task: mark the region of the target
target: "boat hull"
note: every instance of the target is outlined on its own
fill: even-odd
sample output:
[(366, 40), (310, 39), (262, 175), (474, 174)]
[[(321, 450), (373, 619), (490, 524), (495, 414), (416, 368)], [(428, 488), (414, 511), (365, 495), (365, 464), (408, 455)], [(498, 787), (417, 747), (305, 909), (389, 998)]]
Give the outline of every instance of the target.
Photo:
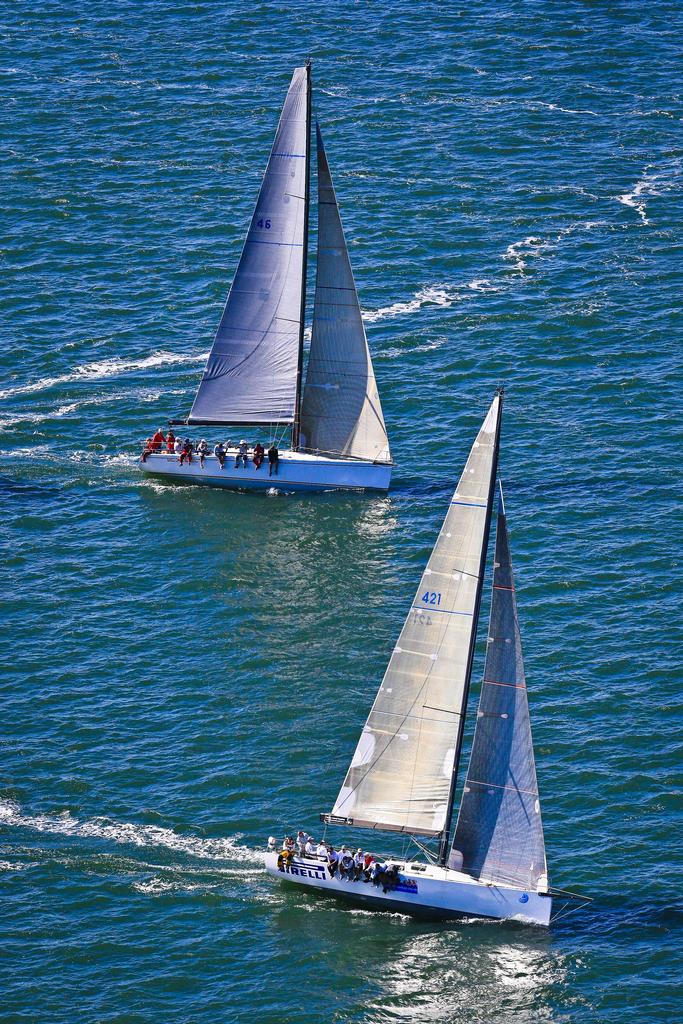
[(545, 926), (549, 925), (552, 906), (551, 897), (532, 891), (480, 882), (460, 872), (432, 865), (419, 865), (425, 870), (414, 870), (408, 865), (401, 866), (399, 887), (385, 893), (379, 884), (330, 877), (326, 863), (310, 858), (297, 856), (292, 861), (288, 871), (278, 869), (278, 854), (270, 851), (265, 854), (266, 871), (276, 878), (318, 892), (350, 900), (371, 909), (399, 912), (414, 916), (433, 919), (482, 918), (501, 920), (513, 920)]
[(149, 453), (145, 461), (140, 458), (138, 462), (140, 469), (147, 474), (163, 477), (177, 482), (240, 490), (273, 490), (315, 492), (334, 490), (378, 491), (385, 492), (389, 489), (392, 468), (391, 464), (329, 458), (286, 451), (280, 453), (277, 475), (270, 475), (267, 459), (257, 470), (250, 456), (246, 466), (236, 466), (236, 453), (232, 451), (226, 456), (223, 469), (214, 455), (206, 455), (203, 468), (196, 453), (192, 457), (192, 463), (180, 465), (180, 455), (163, 452)]

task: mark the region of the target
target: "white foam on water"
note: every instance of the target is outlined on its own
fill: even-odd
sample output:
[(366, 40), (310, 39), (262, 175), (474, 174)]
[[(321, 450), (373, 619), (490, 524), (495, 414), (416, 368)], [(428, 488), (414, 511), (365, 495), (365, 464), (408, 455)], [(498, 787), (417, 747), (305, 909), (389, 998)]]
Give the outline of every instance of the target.
[(640, 179), (636, 182), (631, 191), (620, 195), (616, 197), (617, 201), (637, 212), (643, 225), (648, 227), (651, 223), (647, 215), (647, 199), (665, 194), (677, 186), (676, 179), (680, 177), (683, 161), (677, 157), (670, 165), (655, 171), (651, 165), (646, 166)]
[(162, 398), (176, 397), (186, 395), (186, 389), (171, 389), (162, 391), (158, 389), (147, 389), (143, 388), (130, 391), (118, 391), (103, 395), (95, 395), (53, 408), (38, 412), (22, 412), (9, 414), (0, 419), (0, 431), (21, 424), (34, 424), (45, 423), (78, 413), (83, 409), (95, 406), (126, 402), (140, 404), (150, 404), (158, 401)]
[(528, 236), (522, 240), (511, 244), (507, 247), (503, 256), (504, 259), (514, 261), (513, 268), (521, 273), (527, 266), (527, 259), (531, 256), (535, 256), (546, 248), (549, 244), (539, 237), (535, 236)]
[(205, 891), (217, 888), (217, 885), (205, 883), (189, 883), (181, 881), (173, 881), (165, 880), (159, 877), (155, 877), (145, 881), (133, 883), (132, 888), (141, 894), (158, 896), (170, 892), (190, 892), (199, 890)]
[(2, 860), (4, 861), (0, 861), (0, 871), (20, 871), (36, 865), (33, 863), (14, 863)]
[(219, 839), (206, 839), (191, 835), (180, 835), (170, 829), (157, 826), (113, 821), (105, 817), (98, 817), (84, 821), (74, 818), (67, 810), (58, 815), (23, 815), (18, 804), (8, 800), (0, 800), (0, 825), (29, 829), (40, 832), (84, 839), (96, 838), (138, 847), (153, 847), (167, 849), (201, 859), (230, 861), (254, 865), (264, 863), (264, 854), (237, 842), (238, 836)]
[(385, 918), (393, 918), (398, 920), (403, 923), (412, 921), (411, 916), (403, 913), (378, 909), (372, 910), (354, 908), (346, 911), (348, 913), (355, 916), (366, 916), (375, 917), (379, 915)]
[(87, 380), (100, 380), (133, 372), (167, 365), (194, 364), (205, 362), (208, 357), (208, 352), (189, 354), (176, 354), (163, 351), (159, 351), (140, 359), (111, 358), (78, 366), (68, 373), (53, 377), (42, 378), (36, 381), (0, 390), (0, 399), (43, 391), (55, 386)]
[(541, 107), (545, 107), (550, 110), (555, 111), (578, 115), (588, 115), (596, 117), (600, 116), (599, 114), (589, 109), (579, 110), (580, 109), (567, 108), (551, 103), (545, 103), (539, 101), (537, 105)]
[(374, 311), (362, 311), (363, 320), (368, 323), (403, 315), (408, 315), (418, 311), (426, 306), (434, 306), (449, 307), (459, 298), (459, 291), (452, 286), (444, 285), (435, 285), (422, 288), (408, 301), (397, 302)]
[(526, 268), (528, 260), (551, 250), (559, 243), (578, 232), (589, 232), (594, 229), (607, 226), (607, 221), (577, 221), (559, 230), (556, 235), (547, 238), (531, 235), (517, 242), (511, 243), (502, 255), (503, 259), (513, 261), (513, 269), (521, 273)]

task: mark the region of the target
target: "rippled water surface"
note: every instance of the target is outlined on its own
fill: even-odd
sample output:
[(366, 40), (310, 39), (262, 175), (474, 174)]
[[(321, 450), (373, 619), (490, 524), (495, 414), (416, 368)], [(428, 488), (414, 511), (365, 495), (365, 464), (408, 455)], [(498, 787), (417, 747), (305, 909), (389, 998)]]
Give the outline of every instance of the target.
[[(354, 1022), (672, 1022), (680, 1011), (680, 673), (679, 584), (681, 471), (680, 334), (683, 97), (680, 5), (663, 3), (384, 4), (73, 2), (6, 5), (0, 36), (1, 476), (7, 603), (3, 634), (0, 799), (2, 1023)], [(262, 871), (263, 840), (329, 810), (457, 476), (496, 384), (507, 385), (501, 470), (506, 482), (551, 879), (595, 897), (591, 909), (545, 930), (480, 922), (436, 925), (355, 910), (279, 888)], [(137, 441), (170, 415), (187, 412), (233, 271), (292, 66), (313, 58), (316, 113), (324, 126), (397, 465), (389, 497), (242, 495), (168, 486), (140, 478), (132, 459)]]

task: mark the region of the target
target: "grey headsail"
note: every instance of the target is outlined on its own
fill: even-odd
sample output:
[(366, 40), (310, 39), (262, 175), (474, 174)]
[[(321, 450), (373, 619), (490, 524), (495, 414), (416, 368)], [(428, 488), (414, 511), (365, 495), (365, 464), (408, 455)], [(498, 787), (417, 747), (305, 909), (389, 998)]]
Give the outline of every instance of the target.
[(323, 817), (331, 822), (432, 836), (442, 834), (448, 820), (455, 760), (462, 733), (461, 724), (465, 709), (493, 496), (499, 442), (502, 396), (497, 395), (477, 436), (378, 693), (331, 814)]
[(301, 447), (307, 451), (388, 462), (390, 455), (386, 430), (354, 280), (336, 197), (319, 127), (317, 131), (318, 198), (318, 247), (315, 297), (310, 352), (301, 415)]
[(478, 879), (535, 889), (547, 887), (547, 868), (522, 652), (506, 519), (501, 488), (497, 528), (492, 600), (486, 662), (470, 762), (461, 803), (449, 865), (463, 870)]
[(221, 423), (292, 423), (296, 415), (305, 277), (308, 206), (307, 188), (309, 156), (310, 74), (308, 66), (294, 70), (247, 237), (200, 386), (188, 420)]

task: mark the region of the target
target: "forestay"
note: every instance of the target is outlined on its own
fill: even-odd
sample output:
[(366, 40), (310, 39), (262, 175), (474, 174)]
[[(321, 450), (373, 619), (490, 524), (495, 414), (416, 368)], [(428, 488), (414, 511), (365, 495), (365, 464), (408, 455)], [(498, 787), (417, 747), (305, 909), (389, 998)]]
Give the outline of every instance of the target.
[(309, 73), (306, 68), (295, 68), (247, 237), (203, 377), (190, 416), (190, 421), (241, 423), (291, 422), (295, 418), (304, 280), (307, 209), (306, 183), (309, 139)]
[(317, 133), (318, 197), (318, 246), (316, 284), (311, 343), (301, 417), (301, 447), (308, 451), (389, 462), (390, 456), (386, 430), (338, 206), (320, 129)]
[(345, 780), (328, 821), (427, 835), (442, 834), (446, 823), (457, 742), (466, 701), (483, 566), (488, 538), (500, 427), (501, 397), (496, 396), (473, 446), (440, 533), (364, 729)]
[(462, 857), (462, 869), (476, 878), (534, 889), (547, 886), (547, 870), (522, 652), (507, 528), (501, 489), (497, 531), (492, 601), (486, 662), (470, 762), (455, 833), (450, 866), (459, 868)]

